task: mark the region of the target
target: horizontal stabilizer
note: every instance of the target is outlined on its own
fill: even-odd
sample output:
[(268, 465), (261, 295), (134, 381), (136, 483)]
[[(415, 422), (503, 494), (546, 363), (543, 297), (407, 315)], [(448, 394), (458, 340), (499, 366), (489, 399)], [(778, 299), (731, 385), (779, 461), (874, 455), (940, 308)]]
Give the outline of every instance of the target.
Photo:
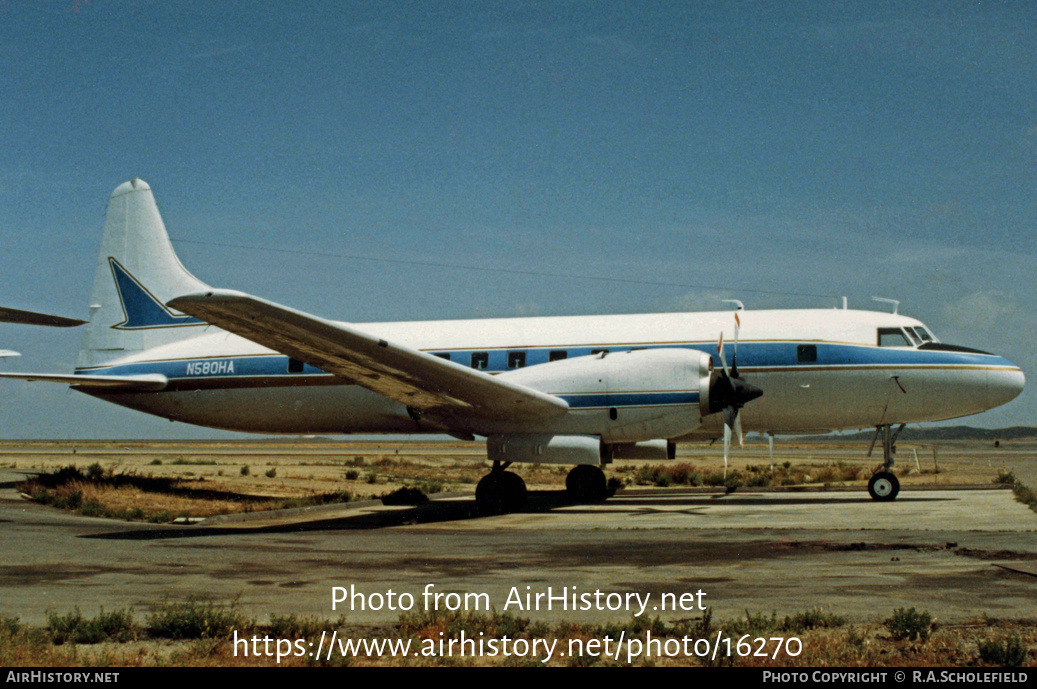
[(116, 391), (119, 390), (156, 391), (164, 389), (168, 382), (166, 376), (159, 374), (150, 374), (127, 376), (115, 376), (64, 374), (4, 373), (0, 373), (0, 378), (7, 378), (24, 380), (34, 382), (48, 382), (68, 384), (78, 388)]
[(413, 410), (443, 419), (474, 416), (495, 419), (533, 420), (559, 417), (567, 412), (568, 404), (561, 398), (499, 379), (487, 374), (402, 345), (391, 343), (341, 323), (336, 323), (239, 292), (226, 289), (177, 297), (169, 302), (169, 306), (281, 353), (318, 367), (343, 379), (405, 404)]
[(0, 358), (19, 357), (21, 356), (20, 353), (12, 350), (0, 350)]
[(16, 323), (34, 325), (57, 327), (75, 327), (83, 324), (86, 322), (81, 320), (9, 308), (4, 307), (0, 307), (0, 322)]

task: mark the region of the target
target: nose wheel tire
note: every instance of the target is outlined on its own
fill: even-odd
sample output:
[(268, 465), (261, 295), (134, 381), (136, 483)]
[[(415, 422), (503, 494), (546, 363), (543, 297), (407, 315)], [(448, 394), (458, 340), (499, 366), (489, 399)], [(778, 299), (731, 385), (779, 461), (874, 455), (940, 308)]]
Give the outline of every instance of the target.
[(870, 496), (876, 501), (894, 501), (898, 494), (900, 489), (899, 482), (895, 475), (890, 472), (881, 471), (873, 475), (869, 482), (868, 489)]

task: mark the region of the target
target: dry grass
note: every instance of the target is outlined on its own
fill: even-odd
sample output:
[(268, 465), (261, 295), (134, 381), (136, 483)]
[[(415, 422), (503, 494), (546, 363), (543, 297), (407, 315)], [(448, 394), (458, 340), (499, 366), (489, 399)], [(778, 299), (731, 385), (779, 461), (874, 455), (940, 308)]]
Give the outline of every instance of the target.
[(275, 509), (306, 504), (349, 501), (349, 493), (319, 493), (297, 498), (287, 498), (231, 492), (226, 486), (208, 483), (204, 479), (188, 480), (155, 477), (149, 474), (117, 473), (112, 469), (105, 470), (98, 462), (83, 470), (71, 464), (53, 472), (41, 474), (16, 486), (23, 494), (36, 501), (91, 516), (159, 522), (168, 522), (178, 518), (200, 517), (262, 509)]
[[(6, 441), (0, 444), (0, 461), (12, 469), (50, 473), (67, 466), (94, 467), (103, 477), (134, 479), (117, 482), (82, 481), (59, 488), (50, 485), (47, 501), (67, 507), (78, 501), (75, 509), (90, 515), (159, 521), (283, 507), (348, 493), (354, 500), (383, 496), (404, 487), (417, 488), (429, 495), (440, 492), (471, 491), (487, 470), (484, 446), (479, 443), (423, 441), (348, 442), (318, 441), (245, 441), (209, 442)], [(623, 461), (607, 467), (607, 474), (628, 486), (703, 485), (721, 487), (802, 485), (863, 486), (879, 462), (865, 456), (866, 444), (834, 441), (828, 442), (778, 443), (772, 462), (765, 443), (752, 442), (735, 451), (725, 481), (721, 447), (702, 444), (681, 445), (676, 462)], [(938, 446), (900, 444), (896, 470), (903, 486), (989, 484), (997, 479), (1000, 467), (990, 459), (998, 455), (977, 453), (977, 443), (946, 442)], [(530, 489), (561, 490), (569, 466), (519, 465), (510, 468), (523, 477)], [(1026, 451), (1026, 441), (1003, 443), (999, 452)], [(23, 492), (45, 499), (31, 482), (22, 486)]]
[[(126, 624), (116, 631), (124, 641), (102, 640), (97, 643), (58, 642), (55, 628), (29, 629), (8, 618), (0, 626), (0, 664), (8, 666), (253, 666), (330, 664), (368, 666), (437, 665), (541, 665), (542, 657), (493, 654), (418, 658), (381, 654), (317, 659), (290, 655), (281, 659), (243, 654), (240, 642), (235, 653), (233, 629), (240, 638), (266, 638), (317, 641), (323, 631), (337, 631), (339, 638), (411, 640), (412, 650), (437, 646), (441, 639), (457, 639), (463, 629), (468, 638), (557, 641), (557, 650), (586, 645), (588, 641), (610, 638), (614, 646), (621, 633), (628, 642), (621, 647), (618, 660), (595, 652), (579, 655), (555, 654), (549, 665), (646, 665), (683, 666), (722, 665), (768, 667), (979, 667), (1037, 665), (1037, 627), (1029, 620), (1009, 622), (984, 619), (970, 624), (936, 627), (928, 640), (896, 640), (882, 623), (846, 626), (836, 615), (811, 611), (784, 616), (751, 614), (739, 619), (712, 621), (708, 617), (665, 624), (655, 619), (621, 625), (544, 624), (507, 614), (436, 613), (404, 616), (392, 628), (372, 629), (350, 626), (343, 620), (278, 618), (264, 625), (236, 614), (233, 606), (200, 605), (188, 602), (172, 605), (150, 617), (145, 625)], [(670, 641), (669, 649), (678, 649), (677, 640), (692, 639), (687, 648), (715, 639), (718, 630), (732, 639), (731, 648), (746, 634), (743, 652), (713, 659), (680, 652), (647, 657), (632, 645), (651, 637)], [(802, 651), (795, 655), (780, 652), (774, 655), (773, 636), (800, 640)], [(191, 628), (196, 631), (172, 634), (165, 629), (171, 618), (178, 630)], [(756, 639), (767, 639), (768, 646), (760, 646)], [(60, 618), (81, 617), (78, 611)]]

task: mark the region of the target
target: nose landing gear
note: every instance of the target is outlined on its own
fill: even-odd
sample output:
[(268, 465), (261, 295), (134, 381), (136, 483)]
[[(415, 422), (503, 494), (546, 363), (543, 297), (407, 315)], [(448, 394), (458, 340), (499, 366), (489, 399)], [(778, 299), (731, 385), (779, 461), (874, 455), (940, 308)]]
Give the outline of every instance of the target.
[(899, 491), (899, 481), (893, 473), (882, 471), (874, 474), (871, 478), (868, 485), (869, 493), (874, 500), (879, 501), (891, 501), (895, 499)]
[(871, 456), (875, 444), (879, 436), (882, 435), (883, 453), (884, 458), (882, 470), (874, 474), (869, 481), (868, 490), (873, 500), (883, 502), (894, 501), (900, 491), (900, 485), (898, 480), (891, 470), (894, 464), (895, 444), (896, 439), (906, 424), (900, 424), (895, 432), (891, 432), (891, 424), (876, 426), (876, 433), (869, 448), (867, 456)]

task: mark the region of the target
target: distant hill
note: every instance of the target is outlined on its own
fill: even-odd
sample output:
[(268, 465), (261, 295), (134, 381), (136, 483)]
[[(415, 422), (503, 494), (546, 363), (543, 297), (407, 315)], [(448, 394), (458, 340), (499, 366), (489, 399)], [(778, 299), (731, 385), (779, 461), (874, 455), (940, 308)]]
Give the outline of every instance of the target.
[[(966, 426), (955, 426), (920, 428), (909, 426), (899, 435), (898, 440), (911, 441), (959, 440), (998, 440), (1037, 439), (1037, 427), (1027, 426), (1020, 426), (997, 429), (978, 428)], [(820, 439), (870, 440), (875, 432), (870, 430), (852, 434), (823, 436), (816, 436)]]

